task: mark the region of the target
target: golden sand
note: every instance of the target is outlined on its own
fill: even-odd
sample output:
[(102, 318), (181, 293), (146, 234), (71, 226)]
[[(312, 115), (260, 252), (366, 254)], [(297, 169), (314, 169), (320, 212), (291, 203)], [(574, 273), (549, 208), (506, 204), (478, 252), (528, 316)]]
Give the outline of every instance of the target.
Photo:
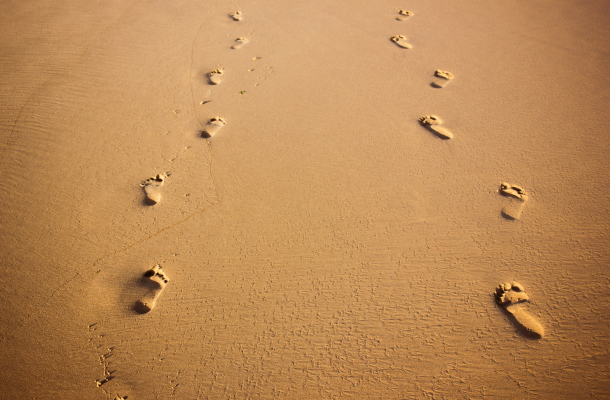
[[(0, 397), (52, 399), (245, 399), (602, 398), (610, 396), (607, 317), (610, 313), (608, 159), (610, 152), (608, 98), (609, 7), (602, 2), (478, 1), (374, 2), (280, 1), (228, 3), (186, 0), (123, 3), (24, 0), (2, 4), (0, 119), (0, 212), (1, 254)], [(439, 116), (443, 124), (419, 123), (421, 116)], [(435, 71), (449, 72), (453, 78), (439, 77)]]

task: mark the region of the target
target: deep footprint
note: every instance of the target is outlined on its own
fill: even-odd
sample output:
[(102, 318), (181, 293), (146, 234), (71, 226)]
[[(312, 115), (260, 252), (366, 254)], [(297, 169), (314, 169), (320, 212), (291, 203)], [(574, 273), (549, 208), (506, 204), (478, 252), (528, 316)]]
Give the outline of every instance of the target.
[(210, 84), (215, 85), (219, 85), (222, 81), (222, 76), (225, 70), (221, 69), (217, 69), (213, 71), (212, 71), (207, 74)]
[(165, 274), (164, 274), (160, 265), (155, 265), (155, 266), (143, 274), (142, 281), (145, 286), (149, 288), (148, 293), (140, 300), (135, 305), (135, 310), (140, 313), (148, 313), (154, 308), (159, 297), (169, 280)]
[(234, 49), (238, 49), (242, 47), (250, 41), (246, 38), (238, 38), (234, 41), (237, 42), (230, 48)]
[(525, 292), (523, 286), (516, 282), (506, 283), (498, 285), (495, 294), (496, 302), (508, 312), (515, 320), (518, 326), (523, 332), (527, 336), (534, 338), (542, 338), (544, 335), (544, 329), (537, 319), (535, 318), (522, 308), (521, 304), (528, 301), (529, 297)]
[(399, 10), (398, 15), (399, 13), (399, 16), (395, 18), (400, 21), (404, 21), (409, 18), (409, 17), (414, 15), (412, 12), (404, 10)]
[(154, 177), (150, 178), (140, 184), (144, 188), (145, 196), (145, 202), (150, 205), (154, 205), (160, 202), (161, 198), (161, 189), (165, 182), (165, 180), (169, 174), (159, 174)]
[(525, 208), (526, 203), (528, 199), (528, 195), (522, 187), (504, 182), (502, 182), (500, 188), (499, 192), (504, 196), (512, 198), (509, 205), (505, 206), (502, 210), (502, 215), (506, 218), (514, 220), (519, 220)]
[(449, 71), (435, 70), (435, 75), (438, 79), (434, 80), (431, 85), (436, 88), (445, 88), (454, 77)]
[(228, 15), (235, 21), (241, 21), (242, 19), (242, 13), (241, 11), (237, 11)]
[(213, 137), (225, 124), (226, 126), (226, 122), (223, 118), (219, 117), (215, 117), (210, 119), (206, 125), (206, 126), (203, 131), (203, 135), (201, 136), (208, 137)]
[(453, 132), (448, 129), (441, 126), (442, 120), (438, 117), (434, 115), (430, 115), (428, 116), (424, 116), (419, 119), (420, 123), (425, 127), (434, 133), (440, 138), (446, 140), (454, 138)]
[(389, 39), (392, 41), (401, 48), (410, 49), (412, 48), (412, 45), (406, 41), (406, 37), (402, 35), (395, 35), (397, 36), (393, 36)]

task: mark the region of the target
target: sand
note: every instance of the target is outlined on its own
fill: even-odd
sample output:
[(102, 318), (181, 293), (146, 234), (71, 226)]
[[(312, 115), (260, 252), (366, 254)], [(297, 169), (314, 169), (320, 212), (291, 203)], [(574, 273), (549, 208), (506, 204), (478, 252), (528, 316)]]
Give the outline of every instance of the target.
[[(610, 8), (604, 1), (450, 1), (222, 2), (185, 0), (124, 2), (23, 1), (1, 4), (0, 196), (1, 269), (0, 398), (166, 399), (497, 398), (609, 398), (610, 349), (609, 196), (609, 100)], [(528, 301), (506, 307), (495, 301), (496, 286), (515, 281), (527, 290)], [(454, 137), (445, 141), (418, 118), (437, 115)], [(501, 193), (503, 182), (526, 191), (527, 202)], [(158, 265), (168, 283), (153, 282), (146, 273)], [(451, 72), (451, 83), (440, 87), (436, 70)], [(389, 38), (402, 35), (410, 48), (400, 47)], [(142, 314), (137, 306), (154, 300), (154, 308)], [(543, 335), (527, 335), (522, 326), (542, 329)], [(217, 85), (207, 73), (223, 71)]]

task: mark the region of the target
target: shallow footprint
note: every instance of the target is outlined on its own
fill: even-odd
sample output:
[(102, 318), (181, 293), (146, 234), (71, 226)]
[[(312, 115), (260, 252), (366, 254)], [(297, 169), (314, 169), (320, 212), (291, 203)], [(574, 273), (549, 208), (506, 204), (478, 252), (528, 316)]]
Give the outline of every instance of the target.
[(455, 77), (451, 73), (447, 71), (437, 70), (435, 72), (435, 76), (440, 79), (436, 79), (430, 84), (434, 87), (439, 88), (443, 88), (448, 85), (448, 83)]
[(225, 70), (221, 69), (217, 69), (213, 71), (212, 71), (207, 74), (210, 84), (216, 85), (220, 84), (222, 80), (222, 76)]
[(502, 209), (502, 215), (506, 218), (515, 220), (519, 220), (524, 209), (525, 209), (525, 205), (528, 199), (528, 195), (522, 187), (515, 185), (510, 184), (506, 182), (502, 182), (499, 191), (503, 196), (512, 197), (510, 204), (506, 206)]
[(206, 137), (213, 137), (225, 124), (226, 126), (226, 122), (223, 118), (219, 117), (212, 117), (208, 122), (205, 127), (203, 131), (203, 136)]
[(446, 140), (451, 139), (454, 137), (452, 132), (448, 129), (441, 126), (442, 120), (438, 117), (434, 115), (430, 115), (428, 116), (424, 116), (419, 119), (420, 123), (435, 134), (442, 139)]
[(537, 319), (522, 308), (521, 304), (529, 300), (529, 296), (525, 292), (523, 286), (518, 283), (513, 281), (512, 283), (507, 283), (501, 284), (496, 288), (495, 297), (497, 303), (513, 316), (517, 324), (527, 336), (535, 338), (542, 338), (544, 335), (544, 329)]
[(150, 205), (154, 205), (160, 202), (161, 198), (161, 189), (164, 184), (166, 178), (169, 174), (159, 174), (154, 177), (150, 178), (140, 184), (144, 188), (145, 196), (145, 202)]
[(405, 40), (408, 39), (404, 36), (402, 35), (395, 35), (395, 36), (390, 37), (391, 41), (395, 42), (398, 46), (402, 48), (411, 49), (412, 47), (412, 45)]
[(240, 48), (249, 42), (250, 41), (246, 38), (238, 38), (234, 41), (237, 42), (230, 48), (234, 49), (238, 49)]
[(237, 11), (228, 15), (234, 20), (237, 21), (241, 21), (242, 19), (242, 13), (241, 11)]
[(146, 313), (152, 310), (156, 304), (156, 302), (169, 280), (165, 274), (164, 274), (160, 265), (155, 265), (154, 267), (144, 273), (142, 280), (143, 284), (149, 288), (148, 293), (140, 300), (135, 304), (135, 310), (140, 313)]
[(398, 13), (399, 15), (396, 19), (400, 21), (403, 21), (407, 19), (411, 16), (414, 15), (411, 11), (401, 10), (400, 9)]

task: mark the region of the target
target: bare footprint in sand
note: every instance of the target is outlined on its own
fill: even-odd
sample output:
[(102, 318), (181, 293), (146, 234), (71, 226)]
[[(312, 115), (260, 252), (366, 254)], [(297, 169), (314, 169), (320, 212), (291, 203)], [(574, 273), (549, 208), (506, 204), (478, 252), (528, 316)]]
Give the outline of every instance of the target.
[(403, 21), (414, 15), (413, 12), (404, 10), (399, 10), (398, 15), (399, 13), (399, 16), (395, 18), (400, 21)]
[(402, 35), (395, 35), (397, 36), (393, 36), (389, 39), (392, 41), (397, 45), (402, 48), (411, 49), (412, 45), (406, 41), (406, 37)]
[(145, 196), (145, 202), (150, 205), (154, 205), (160, 202), (161, 198), (161, 189), (165, 182), (166, 177), (170, 174), (159, 174), (154, 177), (150, 178), (140, 184), (144, 188)]
[(441, 126), (442, 120), (438, 117), (434, 115), (430, 115), (428, 116), (424, 116), (419, 119), (422, 125), (423, 125), (429, 130), (436, 134), (440, 138), (446, 140), (451, 139), (454, 137), (452, 132), (448, 129)]
[(241, 21), (242, 19), (242, 13), (241, 11), (237, 11), (228, 15), (235, 21)]
[(225, 70), (221, 69), (217, 69), (213, 71), (212, 71), (207, 74), (210, 84), (216, 85), (220, 84), (222, 80), (222, 76)]
[(225, 124), (226, 126), (226, 122), (223, 118), (219, 117), (214, 117), (209, 120), (204, 129), (203, 132), (202, 136), (207, 137), (213, 137)]
[(502, 181), (499, 192), (503, 195), (507, 197), (511, 197), (510, 204), (506, 206), (502, 209), (502, 215), (506, 218), (514, 220), (519, 220), (527, 202), (528, 196), (524, 189), (519, 186), (510, 184)]
[(160, 265), (155, 265), (154, 267), (144, 273), (142, 281), (145, 286), (149, 288), (148, 293), (140, 300), (135, 305), (135, 310), (140, 313), (146, 313), (152, 310), (154, 307), (158, 298), (169, 281), (166, 275), (164, 274)]
[(540, 323), (535, 318), (522, 308), (521, 304), (528, 301), (529, 297), (525, 292), (523, 286), (518, 283), (513, 281), (512, 283), (505, 283), (498, 286), (495, 293), (496, 302), (508, 312), (515, 320), (518, 326), (523, 332), (527, 336), (535, 338), (542, 338), (544, 335), (544, 329)]
[(435, 87), (436, 88), (443, 88), (448, 85), (448, 83), (455, 77), (451, 73), (447, 71), (437, 70), (435, 72), (436, 79), (432, 82), (431, 86)]
[(250, 41), (246, 38), (238, 38), (234, 41), (237, 42), (230, 48), (234, 49), (238, 49), (242, 47)]

